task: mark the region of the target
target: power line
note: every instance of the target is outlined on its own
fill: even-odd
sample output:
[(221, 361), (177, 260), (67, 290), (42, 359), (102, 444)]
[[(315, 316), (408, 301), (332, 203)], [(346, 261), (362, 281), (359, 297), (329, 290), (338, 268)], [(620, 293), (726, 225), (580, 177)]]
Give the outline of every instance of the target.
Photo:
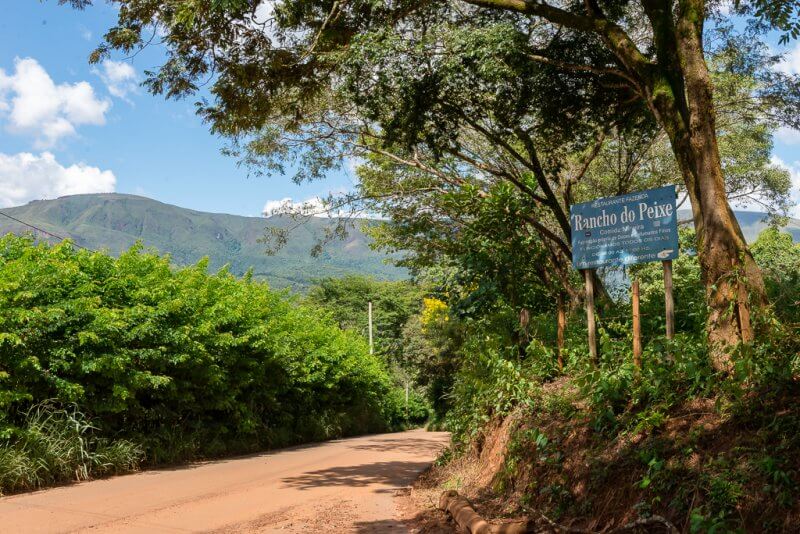
[[(58, 235), (28, 223), (10, 215), (0, 210), (0, 215), (12, 220), (36, 231), (64, 242), (67, 238)], [(73, 241), (72, 244), (78, 248), (93, 252), (93, 250), (87, 247), (78, 244)]]

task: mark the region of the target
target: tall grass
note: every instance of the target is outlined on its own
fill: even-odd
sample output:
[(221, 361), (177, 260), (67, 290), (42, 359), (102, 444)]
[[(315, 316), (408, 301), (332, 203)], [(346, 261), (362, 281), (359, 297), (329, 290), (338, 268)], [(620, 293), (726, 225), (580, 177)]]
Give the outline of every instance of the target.
[(26, 413), (24, 422), (7, 441), (0, 443), (0, 492), (34, 489), (49, 485), (132, 471), (136, 469), (143, 456), (143, 451), (138, 445), (126, 440), (111, 441), (96, 436), (96, 429), (84, 414), (75, 407), (64, 408), (45, 402), (34, 406)]

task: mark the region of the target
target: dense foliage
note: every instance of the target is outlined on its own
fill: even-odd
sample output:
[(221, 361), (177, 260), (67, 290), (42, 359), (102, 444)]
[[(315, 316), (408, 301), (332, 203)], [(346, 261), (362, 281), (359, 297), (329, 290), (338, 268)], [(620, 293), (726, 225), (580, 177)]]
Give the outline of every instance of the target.
[[(534, 312), (525, 326), (508, 310), (501, 292), (495, 293), (497, 307), (473, 312), (463, 304), (473, 298), (471, 290), (486, 292), (487, 288), (451, 286), (448, 330), (457, 321), (468, 334), (454, 352), (458, 363), (449, 395), (453, 400), (446, 419), (458, 454), (480, 449), (483, 439), (497, 439), (497, 422), (515, 414), (505, 462), (494, 482), (502, 499), (535, 509), (552, 517), (589, 518), (600, 522), (660, 514), (680, 523), (691, 524), (690, 532), (735, 531), (788, 531), (799, 511), (796, 496), (800, 475), (794, 467), (800, 452), (800, 419), (795, 408), (800, 392), (800, 323), (796, 312), (800, 297), (800, 246), (787, 234), (770, 227), (752, 245), (753, 255), (763, 271), (771, 305), (755, 318), (760, 341), (735, 347), (736, 365), (727, 373), (710, 366), (704, 325), (708, 310), (702, 297), (701, 271), (690, 244), (695, 242), (691, 230), (681, 230), (682, 255), (673, 262), (676, 306), (676, 335), (673, 341), (665, 339), (663, 314), (664, 296), (660, 263), (638, 265), (626, 274), (640, 279), (643, 349), (641, 368), (633, 362), (630, 297), (620, 273), (616, 273), (617, 301), (600, 309), (598, 321), (600, 357), (596, 366), (587, 357), (585, 318), (580, 308), (571, 311), (564, 334), (564, 367), (557, 366), (556, 320), (553, 311)], [(608, 508), (610, 499), (620, 505)]]
[(75, 403), (103, 437), (125, 438), (142, 445), (148, 462), (162, 462), (386, 429), (401, 419), (401, 406), (382, 361), (370, 355), (362, 337), (340, 330), (331, 320), (248, 277), (239, 280), (224, 270), (210, 275), (205, 261), (189, 268), (173, 269), (168, 259), (135, 247), (115, 259), (105, 254), (76, 249), (68, 243), (51, 246), (8, 235), (0, 240), (0, 426), (2, 440), (18, 441), (28, 406), (51, 398), (60, 405)]
[[(664, 295), (661, 265), (657, 263), (643, 264), (630, 269), (627, 276), (639, 278), (641, 290), (641, 326), (644, 348), (642, 369), (635, 369), (632, 357), (632, 334), (630, 297), (619, 272), (611, 277), (621, 292), (616, 302), (601, 309), (597, 317), (600, 354), (599, 365), (595, 366), (587, 358), (585, 317), (580, 307), (570, 312), (564, 334), (564, 367), (560, 370), (556, 364), (557, 332), (553, 309), (532, 314), (528, 323), (523, 326), (508, 308), (502, 295), (494, 294), (498, 304), (491, 310), (463, 311), (464, 302), (476, 298), (470, 291), (453, 292), (448, 313), (470, 333), (455, 351), (462, 355), (453, 391), (455, 396), (466, 402), (450, 414), (457, 442), (468, 442), (471, 435), (479, 431), (483, 418), (508, 412), (509, 407), (524, 402), (526, 395), (517, 389), (519, 383), (542, 384), (563, 375), (574, 379), (586, 396), (598, 419), (615, 428), (625, 428), (643, 417), (639, 412), (663, 411), (686, 398), (697, 395), (735, 394), (766, 388), (774, 393), (795, 383), (800, 372), (800, 324), (797, 319), (797, 305), (800, 301), (800, 245), (793, 242), (789, 234), (771, 228), (764, 231), (752, 245), (755, 257), (764, 271), (771, 300), (776, 303), (756, 318), (762, 337), (758, 343), (736, 347), (738, 364), (729, 374), (715, 371), (706, 358), (708, 349), (704, 328), (707, 309), (703, 300), (700, 267), (689, 246), (694, 240), (691, 230), (682, 230), (680, 236), (683, 255), (673, 262), (674, 295), (676, 304), (676, 338), (671, 341), (664, 338)], [(485, 293), (486, 289), (473, 284), (474, 291)]]
[(309, 290), (308, 299), (310, 303), (317, 304), (329, 311), (341, 328), (355, 331), (366, 338), (368, 334), (368, 304), (372, 302), (373, 316), (373, 334), (376, 352), (392, 363), (402, 364), (403, 350), (401, 336), (403, 327), (411, 316), (419, 312), (421, 300), (421, 288), (409, 281), (383, 281), (368, 277), (356, 275), (352, 275), (339, 278), (324, 278)]
[[(402, 207), (412, 205), (418, 196), (437, 198), (454, 189), (469, 188), (482, 195), (499, 182), (512, 185), (527, 206), (516, 224), (548, 245), (547, 261), (567, 267), (571, 258), (568, 214), (590, 165), (602, 150), (615, 155), (617, 180), (615, 193), (639, 186), (634, 178), (643, 176), (679, 185), (688, 198), (697, 235), (695, 246), (703, 276), (711, 359), (718, 370), (731, 367), (728, 347), (753, 338), (749, 317), (765, 303), (765, 285), (728, 202), (744, 198), (783, 211), (790, 182), (786, 171), (769, 163), (770, 133), (778, 126), (798, 127), (800, 78), (773, 68), (780, 59), (766, 44), (770, 30), (793, 38), (796, 1), (782, 3), (782, 9), (765, 9), (765, 2), (741, 1), (732, 6), (722, 0), (561, 2), (485, 0), (399, 2), (308, 0), (265, 2), (258, 0), (113, 0), (121, 6), (115, 23), (90, 58), (95, 63), (117, 51), (129, 56), (158, 35), (168, 54), (165, 62), (147, 73), (145, 84), (152, 93), (173, 97), (195, 96), (208, 83), (210, 98), (199, 100), (197, 109), (215, 132), (233, 140), (232, 151), (257, 173), (297, 170), (295, 180), (319, 179), (351, 157), (381, 156), (392, 165), (410, 168), (401, 187), (384, 187), (385, 195)], [(653, 174), (647, 164), (653, 149), (675, 172)], [(90, 6), (92, 0), (59, 0), (77, 7)], [(414, 173), (436, 177), (431, 185), (414, 179)], [(363, 200), (361, 191), (345, 195), (345, 203)], [(735, 298), (744, 289), (756, 294), (754, 299)], [(726, 312), (731, 305), (737, 308), (739, 320)], [(593, 195), (605, 191), (590, 184)]]
[(372, 303), (374, 352), (387, 366), (397, 387), (404, 389), (408, 386), (408, 403), (403, 395), (402, 402), (406, 424), (422, 424), (428, 420), (430, 408), (421, 393), (418, 363), (410, 352), (414, 345), (405, 326), (417, 319), (422, 312), (422, 287), (409, 281), (382, 281), (364, 276), (351, 275), (340, 278), (330, 278), (322, 279), (310, 289), (306, 301), (309, 305), (320, 308), (331, 316), (341, 328), (359, 334), (364, 340), (369, 338), (368, 304)]

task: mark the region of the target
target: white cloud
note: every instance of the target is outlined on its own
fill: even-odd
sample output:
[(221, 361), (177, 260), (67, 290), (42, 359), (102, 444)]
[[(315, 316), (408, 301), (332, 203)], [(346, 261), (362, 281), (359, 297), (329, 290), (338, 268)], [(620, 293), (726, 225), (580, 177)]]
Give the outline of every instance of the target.
[(291, 197), (287, 197), (280, 199), (267, 201), (262, 211), (263, 215), (268, 216), (279, 214), (297, 214), (311, 216), (327, 217), (333, 215), (327, 212), (323, 201), (320, 197), (316, 196), (305, 200), (295, 202)]
[(266, 0), (259, 3), (254, 12), (254, 19), (256, 23), (262, 24), (267, 22), (274, 16), (275, 4), (274, 0)]
[(800, 145), (800, 131), (795, 129), (783, 126), (784, 127), (779, 127), (775, 134), (775, 139), (785, 144), (790, 145)]
[[(342, 196), (346, 194), (346, 190), (338, 189), (329, 192), (329, 197), (314, 196), (301, 201), (295, 201), (290, 197), (274, 200), (269, 200), (265, 204), (261, 214), (267, 217), (283, 214), (319, 217), (320, 218), (365, 218), (386, 220), (381, 214), (365, 211), (359, 204), (341, 204)], [(334, 202), (332, 206), (327, 202)]]
[(34, 58), (15, 59), (15, 69), (13, 74), (8, 74), (0, 68), (0, 115), (7, 120), (7, 129), (13, 133), (33, 135), (39, 148), (46, 148), (54, 145), (61, 139), (75, 134), (77, 126), (88, 124), (93, 125), (104, 125), (105, 115), (111, 105), (108, 100), (99, 99), (88, 82), (83, 81), (72, 84), (56, 84), (45, 70)]
[(788, 164), (778, 157), (774, 155), (770, 158), (772, 164), (783, 168), (789, 171), (792, 184), (790, 192), (790, 197), (794, 205), (789, 214), (794, 217), (800, 217), (800, 161), (796, 161), (791, 164)]
[(725, 16), (730, 16), (733, 12), (734, 6), (734, 2), (731, 0), (724, 0), (719, 3), (717, 7), (717, 11), (720, 15)]
[(781, 61), (775, 65), (775, 69), (786, 74), (795, 75), (800, 73), (800, 42), (797, 42), (792, 49), (788, 50), (784, 55)]
[(18, 205), (37, 199), (53, 198), (66, 195), (89, 193), (114, 192), (116, 184), (116, 178), (112, 171), (106, 170), (80, 163), (65, 167), (58, 162), (52, 153), (44, 152), (38, 155), (30, 153), (21, 153), (9, 155), (0, 153), (0, 208)]
[(93, 69), (93, 73), (99, 76), (106, 86), (111, 95), (130, 102), (127, 97), (129, 94), (138, 92), (139, 86), (137, 73), (133, 67), (129, 63), (110, 60), (104, 60), (98, 69)]
[(277, 38), (274, 32), (274, 26), (273, 21), (275, 5), (274, 0), (265, 0), (258, 4), (253, 13), (253, 23), (262, 27), (263, 32), (270, 40), (270, 42), (275, 43)]
[(292, 198), (287, 197), (277, 200), (269, 200), (266, 202), (262, 211), (262, 214), (268, 217), (275, 214), (285, 211), (285, 208), (291, 206), (293, 203)]

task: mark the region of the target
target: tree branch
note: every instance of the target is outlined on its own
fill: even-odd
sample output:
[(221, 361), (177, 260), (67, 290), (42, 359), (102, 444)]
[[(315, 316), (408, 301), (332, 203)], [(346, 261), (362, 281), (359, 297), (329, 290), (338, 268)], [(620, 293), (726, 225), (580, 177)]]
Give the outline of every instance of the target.
[(539, 195), (531, 188), (526, 184), (510, 173), (502, 170), (493, 168), (474, 159), (461, 152), (448, 150), (453, 156), (458, 158), (480, 170), (487, 172), (493, 175), (511, 182), (515, 187), (538, 203), (546, 205), (548, 202), (546, 198)]
[(647, 70), (653, 65), (638, 48), (631, 38), (622, 27), (606, 18), (600, 13), (595, 13), (591, 15), (582, 15), (543, 3), (523, 0), (464, 0), (465, 2), (481, 7), (499, 10), (512, 11), (544, 18), (554, 24), (576, 30), (594, 33), (600, 36), (608, 47), (628, 70), (644, 80), (647, 76)]
[(546, 64), (566, 70), (581, 72), (587, 72), (600, 75), (609, 75), (622, 78), (629, 82), (637, 92), (640, 92), (639, 84), (635, 79), (619, 69), (595, 67), (588, 65), (570, 63), (557, 60), (536, 54), (527, 54), (527, 58), (540, 63)]
[(549, 182), (538, 157), (538, 154), (533, 140), (528, 133), (520, 128), (516, 128), (515, 133), (524, 146), (529, 157), (530, 164), (538, 183), (548, 200), (548, 204), (558, 223), (568, 240), (571, 240), (571, 227), (567, 216), (557, 198)]

